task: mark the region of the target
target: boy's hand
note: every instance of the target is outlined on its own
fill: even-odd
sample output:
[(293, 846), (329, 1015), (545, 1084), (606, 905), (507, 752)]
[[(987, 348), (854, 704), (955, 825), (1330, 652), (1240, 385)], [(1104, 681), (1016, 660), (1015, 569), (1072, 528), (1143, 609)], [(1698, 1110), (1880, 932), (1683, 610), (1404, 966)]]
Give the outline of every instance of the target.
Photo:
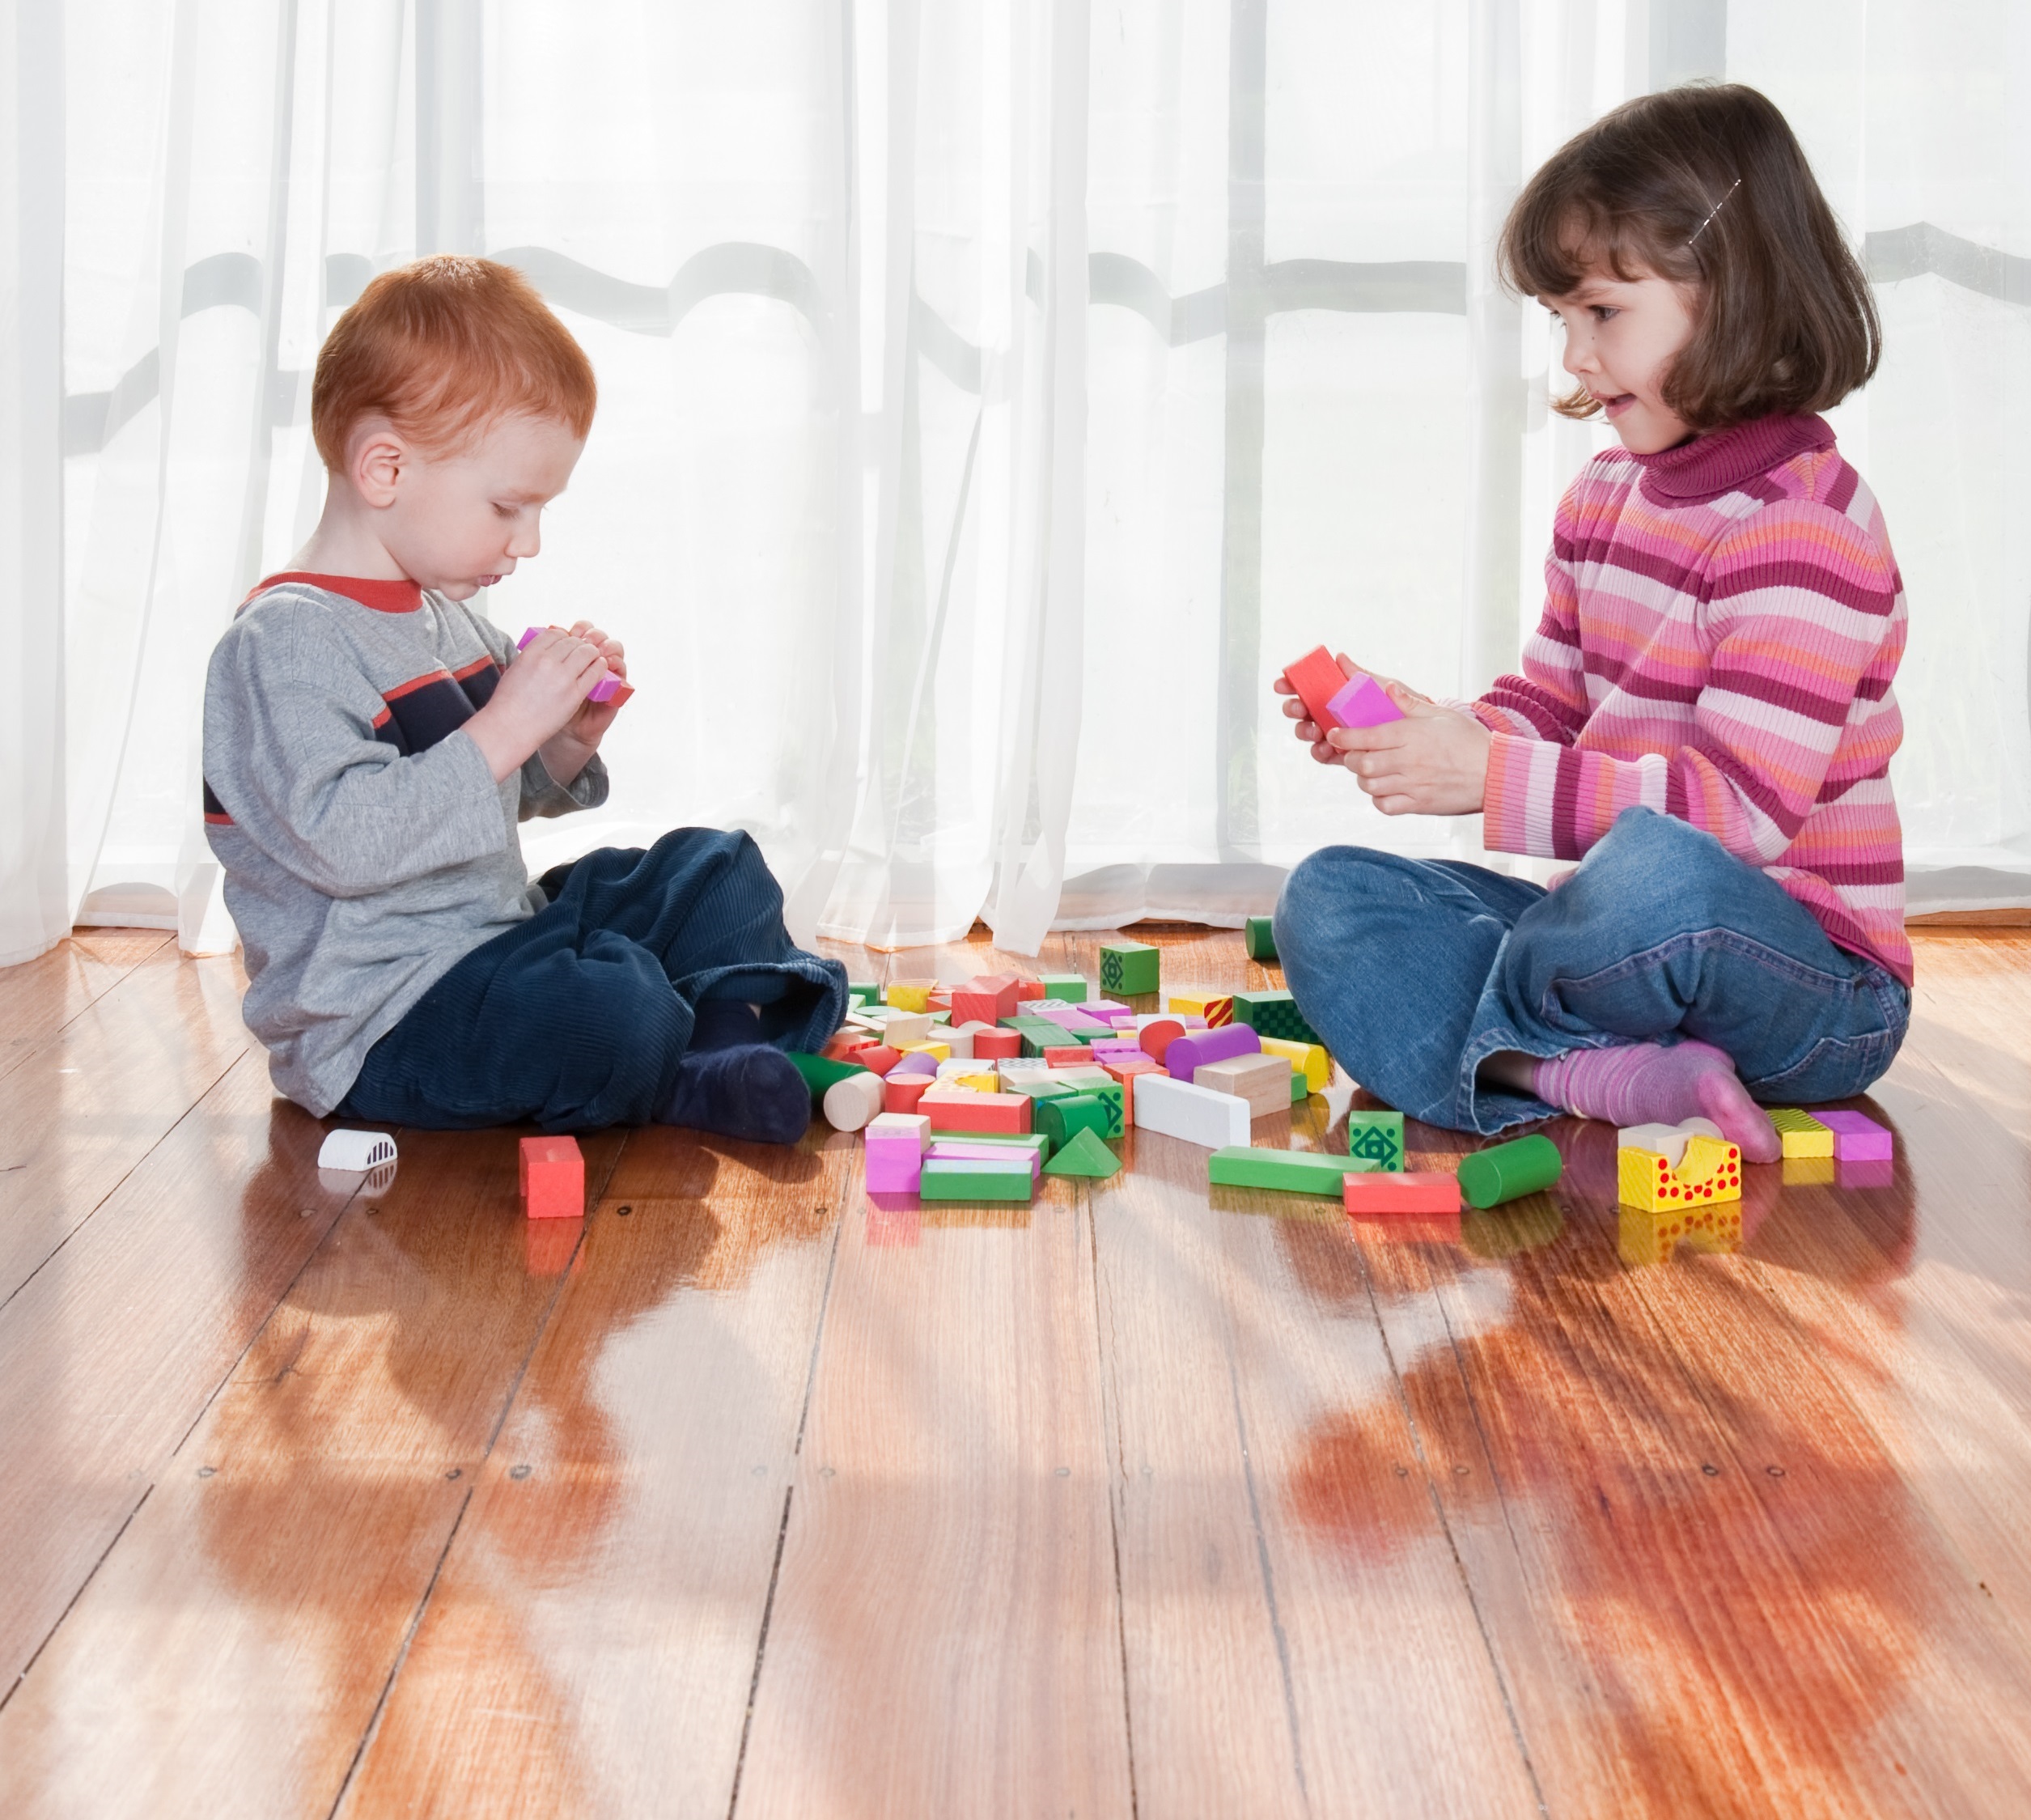
[[(1294, 732), (1301, 742), (1308, 745), (1316, 762), (1329, 765), (1341, 765), (1346, 754), (1329, 744), (1317, 724), (1311, 719), (1295, 687), (1281, 672), (1272, 682), (1274, 692), (1285, 698), (1283, 712), (1295, 723)], [(1400, 682), (1368, 671), (1401, 710), (1408, 714), (1414, 704), (1431, 705), (1429, 698)], [(1363, 672), (1361, 668), (1342, 651), (1335, 658), (1343, 674), (1350, 680)]]
[(590, 704), (587, 696), (609, 673), (625, 675), (621, 648), (582, 621), (568, 633), (547, 630), (510, 662), (490, 702), (466, 723), (464, 729), (479, 747), (497, 781), (503, 780), (540, 750), (554, 780), (566, 785), (583, 770), (617, 711), (614, 703)]
[(1482, 810), (1491, 732), (1478, 720), (1455, 710), (1431, 704), (1392, 684), (1389, 690), (1406, 718), (1377, 727), (1334, 729), (1325, 736), (1329, 751), (1350, 771), (1383, 814), (1465, 815)]

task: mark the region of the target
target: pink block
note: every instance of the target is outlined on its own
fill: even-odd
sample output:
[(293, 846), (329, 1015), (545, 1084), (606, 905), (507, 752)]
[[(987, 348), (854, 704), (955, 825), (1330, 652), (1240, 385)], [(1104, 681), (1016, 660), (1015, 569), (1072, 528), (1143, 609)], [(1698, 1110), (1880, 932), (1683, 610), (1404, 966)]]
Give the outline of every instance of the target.
[(1089, 1052), (1094, 1063), (1100, 1065), (1111, 1059), (1143, 1055), (1144, 1052), (1138, 1043), (1132, 1041), (1117, 1039), (1096, 1042), (1091, 1046)]
[(924, 1152), (914, 1144), (892, 1141), (867, 1145), (865, 1154), (865, 1186), (871, 1193), (917, 1193), (920, 1187)]
[(1842, 1162), (1886, 1161), (1893, 1157), (1893, 1135), (1888, 1130), (1859, 1114), (1851, 1110), (1816, 1110), (1811, 1115), (1835, 1133), (1835, 1160)]
[(1041, 1156), (1034, 1148), (969, 1143), (940, 1138), (934, 1141), (925, 1160), (939, 1161), (962, 1160), (1006, 1162), (1027, 1153), (1031, 1164), (1033, 1178), (1041, 1173)]
[(1034, 1002), (1030, 1014), (1048, 1019), (1067, 1031), (1107, 1029), (1112, 1026), (1092, 1016), (1082, 1007), (1058, 1001), (1046, 1000)]
[(1261, 1053), (1260, 1037), (1252, 1027), (1240, 1023), (1189, 1033), (1175, 1038), (1168, 1046), (1161, 1060), (1172, 1079), (1191, 1083), (1198, 1066), (1239, 1055)]
[(1364, 673), (1351, 679), (1330, 698), (1329, 711), (1343, 728), (1375, 726), (1402, 719), (1406, 717), (1373, 677)]

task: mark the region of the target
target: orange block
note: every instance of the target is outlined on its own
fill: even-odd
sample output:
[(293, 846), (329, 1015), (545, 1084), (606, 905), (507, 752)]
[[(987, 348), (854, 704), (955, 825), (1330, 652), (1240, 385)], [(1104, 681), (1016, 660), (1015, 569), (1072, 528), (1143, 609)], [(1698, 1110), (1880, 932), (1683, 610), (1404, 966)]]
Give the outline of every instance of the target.
[(1123, 1120), (1125, 1128), (1133, 1127), (1134, 1076), (1143, 1074), (1163, 1074), (1166, 1072), (1158, 1063), (1146, 1054), (1133, 1060), (1105, 1061), (1100, 1063), (1105, 1072), (1122, 1086)]
[(519, 1184), (527, 1215), (530, 1219), (578, 1218), (584, 1213), (585, 1183), (583, 1156), (574, 1138), (567, 1136), (527, 1137), (519, 1141)]
[(1091, 1053), (1085, 1046), (1075, 1042), (1069, 1045), (1045, 1046), (1040, 1052), (1048, 1067), (1053, 1068), (1083, 1066), (1092, 1061)]
[(1041, 999), (1046, 996), (1046, 991), (1040, 979), (1018, 978), (1015, 983), (1016, 1001), (1020, 1002), (1033, 999)]
[(926, 1074), (914, 1073), (904, 1075), (890, 1075), (884, 1079), (884, 1110), (888, 1113), (914, 1114), (918, 1110), (918, 1102), (934, 1082), (934, 1077)]
[(854, 1051), (851, 1058), (856, 1064), (877, 1075), (885, 1076), (901, 1058), (899, 1051), (885, 1045), (877, 1043)]
[(1163, 1017), (1145, 1025), (1137, 1035), (1141, 1047), (1155, 1060), (1161, 1065), (1170, 1042), (1185, 1033), (1182, 1022)]
[(1023, 1094), (933, 1092), (923, 1093), (913, 1109), (930, 1117), (931, 1131), (968, 1131), (1013, 1135), (1028, 1134), (1031, 1130), (1032, 1099)]
[(1457, 1177), (1449, 1172), (1375, 1172), (1346, 1174), (1343, 1182), (1343, 1205), (1349, 1215), (1367, 1215), (1389, 1214), (1458, 1214), (1462, 1205)]

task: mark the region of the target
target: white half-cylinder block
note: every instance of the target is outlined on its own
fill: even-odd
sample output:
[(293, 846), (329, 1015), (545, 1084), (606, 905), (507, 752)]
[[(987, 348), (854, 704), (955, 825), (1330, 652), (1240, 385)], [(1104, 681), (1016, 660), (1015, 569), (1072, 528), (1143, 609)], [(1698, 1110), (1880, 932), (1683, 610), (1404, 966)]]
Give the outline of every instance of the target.
[(385, 1132), (342, 1129), (329, 1131), (321, 1147), (317, 1160), (320, 1169), (362, 1173), (396, 1160), (396, 1148), (392, 1137)]

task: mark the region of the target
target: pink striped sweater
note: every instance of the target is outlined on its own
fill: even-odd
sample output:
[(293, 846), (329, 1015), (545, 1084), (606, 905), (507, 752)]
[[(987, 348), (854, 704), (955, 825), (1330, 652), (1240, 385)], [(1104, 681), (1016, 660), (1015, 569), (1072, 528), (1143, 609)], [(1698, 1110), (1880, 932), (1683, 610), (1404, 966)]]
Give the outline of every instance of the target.
[(1544, 617), (1524, 651), (1522, 676), (1502, 677), (1472, 710), (1495, 732), (1486, 773), (1484, 842), (1493, 851), (1579, 858), (1628, 807), (1642, 806), (1692, 822), (1775, 880), (1814, 914), (1833, 941), (1911, 982), (1911, 952), (1904, 932), (1902, 834), (1887, 770), (1902, 732), (1891, 683), (1906, 638), (1903, 589), (1879, 507), (1823, 420), (1810, 417), (1764, 418), (1647, 456), (1614, 449), (1594, 458), (1565, 496), (1557, 515)]

